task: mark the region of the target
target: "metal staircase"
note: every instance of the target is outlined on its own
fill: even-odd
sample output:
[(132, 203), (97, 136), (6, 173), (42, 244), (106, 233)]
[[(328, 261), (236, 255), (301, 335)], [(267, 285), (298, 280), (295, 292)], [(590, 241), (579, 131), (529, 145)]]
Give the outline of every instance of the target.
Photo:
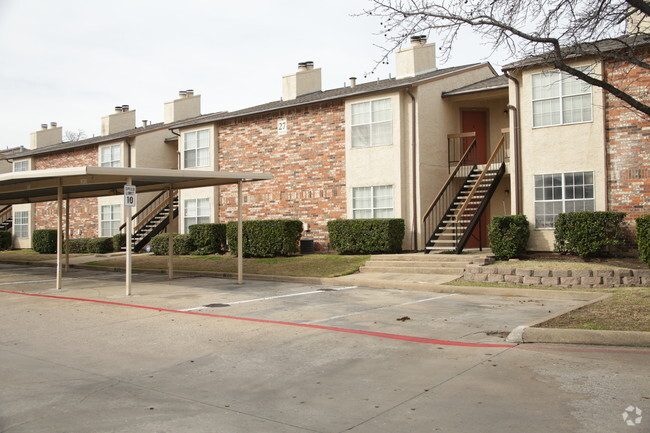
[[(505, 143), (507, 134), (503, 134), (501, 139), (486, 164), (479, 165), (476, 158), (477, 148), (475, 136), (472, 132), (450, 136), (450, 148), (459, 148), (451, 144), (452, 140), (472, 140), (470, 145), (466, 149), (425, 215), (423, 222), (426, 242), (425, 253), (437, 250), (446, 251), (454, 251), (457, 255), (462, 252), (477, 226), (506, 170), (505, 164), (507, 147)], [(482, 234), (479, 227), (479, 246), (481, 241)]]
[[(160, 193), (138, 212), (132, 216), (133, 225), (132, 244), (134, 252), (138, 252), (148, 244), (152, 238), (164, 230), (169, 225), (170, 199), (170, 191), (164, 191)], [(171, 206), (174, 220), (178, 215), (179, 199), (177, 191), (171, 191), (172, 201)], [(124, 232), (126, 224), (120, 225), (120, 233)], [(126, 251), (126, 246), (121, 248)]]
[(12, 225), (13, 221), (12, 206), (8, 205), (0, 209), (0, 231), (7, 231), (11, 229), (13, 224)]

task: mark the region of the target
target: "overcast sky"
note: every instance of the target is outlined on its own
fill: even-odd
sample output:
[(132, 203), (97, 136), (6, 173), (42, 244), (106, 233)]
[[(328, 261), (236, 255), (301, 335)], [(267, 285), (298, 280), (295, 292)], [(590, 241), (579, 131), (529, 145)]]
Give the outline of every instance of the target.
[[(322, 69), (323, 90), (340, 87), (353, 75), (363, 82), (394, 75), (394, 64), (382, 65), (373, 76), (364, 80), (364, 74), (373, 69), (382, 52), (375, 46), (383, 43), (379, 24), (374, 18), (350, 16), (369, 6), (369, 0), (236, 0), (229, 2), (210, 0), (157, 1), (143, 0), (114, 0), (101, 2), (93, 0), (0, 0), (0, 148), (29, 145), (29, 133), (39, 129), (41, 123), (57, 122), (65, 130), (84, 130), (89, 137), (100, 134), (101, 117), (112, 113), (116, 105), (128, 104), (137, 114), (137, 126), (144, 118), (155, 123), (163, 120), (163, 103), (175, 99), (179, 90), (192, 89), (202, 96), (202, 114), (225, 110), (230, 111), (281, 99), (281, 76), (296, 71), (298, 62), (311, 60)], [(461, 41), (448, 62), (440, 67), (485, 61), (479, 52), (489, 53), (488, 48), (480, 49), (475, 40)], [(506, 59), (490, 58), (495, 68)]]

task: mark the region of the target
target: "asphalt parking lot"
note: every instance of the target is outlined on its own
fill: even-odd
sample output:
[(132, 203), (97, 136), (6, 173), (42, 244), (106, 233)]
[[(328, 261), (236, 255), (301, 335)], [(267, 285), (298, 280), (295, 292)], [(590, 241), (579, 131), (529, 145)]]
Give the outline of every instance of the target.
[(0, 432), (468, 432), (587, 432), (650, 431), (650, 350), (582, 346), (510, 345), (502, 338), (509, 330), (577, 305), (580, 301), (477, 295), (252, 281), (239, 286), (233, 280), (209, 278), (177, 278), (169, 282), (163, 275), (134, 274), (133, 296), (125, 297), (122, 273), (74, 270), (65, 275), (63, 291), (54, 290), (54, 269), (0, 264)]

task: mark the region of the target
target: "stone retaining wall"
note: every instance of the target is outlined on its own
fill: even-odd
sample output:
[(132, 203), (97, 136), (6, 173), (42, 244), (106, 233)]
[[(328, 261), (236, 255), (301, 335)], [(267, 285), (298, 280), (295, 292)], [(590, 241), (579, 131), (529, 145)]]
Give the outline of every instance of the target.
[(551, 286), (586, 288), (592, 288), (642, 286), (646, 287), (650, 286), (650, 270), (609, 269), (595, 270), (558, 270), (524, 269), (520, 268), (484, 266), (473, 264), (464, 269), (464, 278), (469, 281)]

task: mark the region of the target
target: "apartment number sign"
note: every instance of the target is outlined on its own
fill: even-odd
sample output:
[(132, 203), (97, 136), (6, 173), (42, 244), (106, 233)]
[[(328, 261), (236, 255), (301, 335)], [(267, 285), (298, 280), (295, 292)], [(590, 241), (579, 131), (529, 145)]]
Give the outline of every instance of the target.
[(124, 188), (124, 205), (128, 207), (135, 207), (136, 205), (136, 189), (135, 185), (125, 185)]
[(288, 127), (286, 118), (282, 118), (284, 119), (278, 119), (277, 126), (277, 131), (278, 135), (286, 135), (288, 131)]

